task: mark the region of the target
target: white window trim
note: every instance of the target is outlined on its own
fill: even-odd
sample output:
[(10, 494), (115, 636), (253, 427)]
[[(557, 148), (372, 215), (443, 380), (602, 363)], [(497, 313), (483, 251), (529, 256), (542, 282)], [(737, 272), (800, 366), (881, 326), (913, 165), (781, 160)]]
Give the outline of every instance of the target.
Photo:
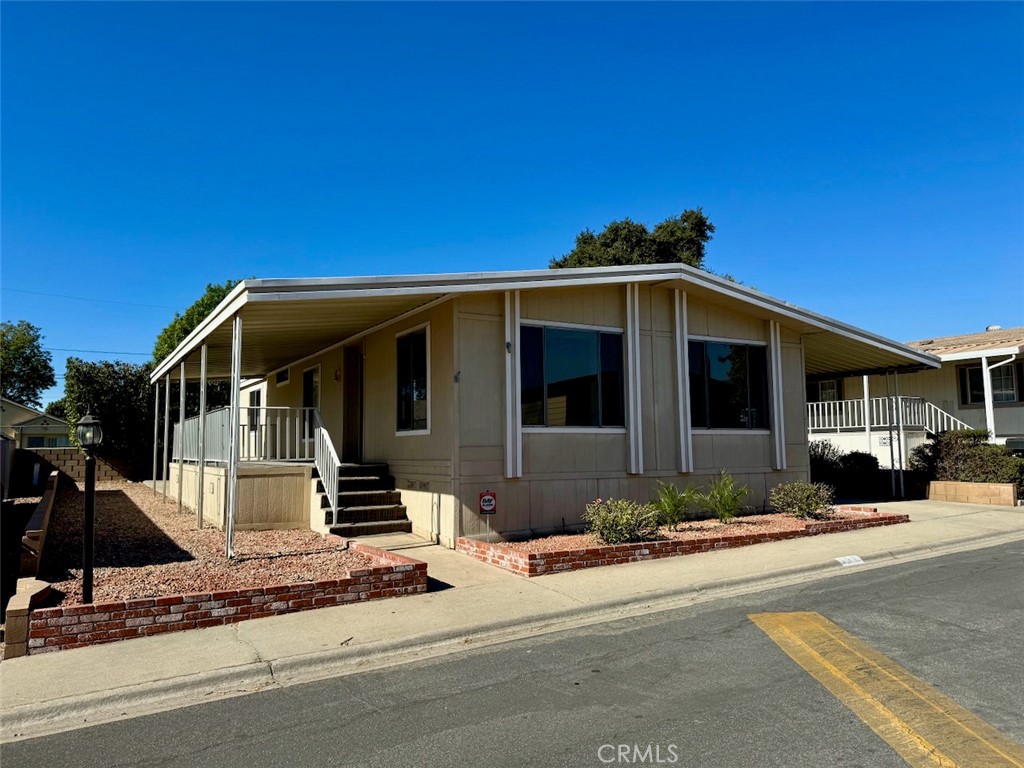
[[(396, 355), (395, 377), (397, 385), (397, 342), (399, 338), (425, 330), (426, 376), (427, 390), (426, 395), (426, 419), (427, 425), (425, 429), (413, 430), (400, 430), (396, 428), (395, 437), (429, 436), (431, 431), (432, 393), (433, 388), (431, 375), (431, 338), (430, 321), (418, 325), (396, 332), (394, 348)], [(397, 389), (395, 394), (397, 402)]]
[(690, 341), (715, 342), (751, 346), (757, 346), (768, 347), (768, 341), (737, 338), (733, 338), (709, 336), (690, 334), (687, 340)]
[(525, 434), (546, 434), (550, 433), (571, 434), (626, 434), (628, 430), (624, 427), (565, 427), (561, 426), (547, 427), (532, 425), (528, 426), (524, 425), (521, 430)]
[[(1016, 365), (1012, 364), (1002, 365), (995, 368), (991, 369), (990, 374), (992, 381), (993, 403), (1002, 405), (1019, 403), (1018, 396), (1018, 383), (1016, 379)], [(1001, 368), (1008, 370), (1010, 375), (1010, 392), (1012, 396), (1010, 400), (996, 400), (996, 391), (995, 381), (996, 371)]]
[(625, 334), (625, 329), (617, 326), (609, 326), (589, 324), (529, 319), (520, 319), (519, 325), (524, 326), (547, 327), (569, 329), (567, 330), (595, 331), (609, 333)]
[[(275, 383), (277, 387), (285, 386), (290, 383), (290, 366), (276, 371), (272, 374), (275, 378)], [(285, 372), (285, 379), (282, 381), (278, 381), (277, 376), (278, 372), (279, 373), (283, 371)]]
[[(607, 326), (549, 321), (525, 320), (519, 318), (519, 327), (528, 326), (544, 328), (548, 327), (582, 331), (617, 334), (623, 336), (624, 352), (627, 341), (625, 329), (612, 326)], [(592, 427), (571, 427), (522, 424), (522, 416), (520, 411), (519, 415), (520, 429), (522, 433), (560, 432), (564, 434), (576, 433), (581, 434), (589, 433), (596, 434), (621, 432), (626, 433), (629, 429), (624, 426)], [(624, 387), (628, 386), (627, 375), (628, 362), (624, 359), (623, 378)], [(516, 350), (518, 354), (519, 329), (516, 330)], [(521, 380), (517, 379), (520, 383), (517, 387), (517, 396), (521, 398), (521, 392), (518, 391), (521, 386)], [(516, 376), (521, 376), (521, 365), (517, 366)], [(629, 405), (624, 401), (624, 409)], [(630, 414), (626, 413), (627, 423)]]
[(768, 436), (772, 434), (772, 430), (759, 428), (755, 429), (733, 428), (707, 428), (693, 427), (692, 433), (695, 435), (761, 435)]

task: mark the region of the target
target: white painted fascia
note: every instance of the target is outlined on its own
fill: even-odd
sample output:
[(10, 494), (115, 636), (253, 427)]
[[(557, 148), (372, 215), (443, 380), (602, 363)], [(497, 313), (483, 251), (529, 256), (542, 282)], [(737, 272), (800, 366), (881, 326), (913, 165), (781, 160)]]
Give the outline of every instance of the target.
[(959, 361), (976, 359), (979, 360), (983, 357), (989, 357), (1001, 355), (1014, 355), (1024, 353), (1024, 347), (1003, 347), (980, 350), (943, 354), (938, 355), (939, 359), (945, 362)]

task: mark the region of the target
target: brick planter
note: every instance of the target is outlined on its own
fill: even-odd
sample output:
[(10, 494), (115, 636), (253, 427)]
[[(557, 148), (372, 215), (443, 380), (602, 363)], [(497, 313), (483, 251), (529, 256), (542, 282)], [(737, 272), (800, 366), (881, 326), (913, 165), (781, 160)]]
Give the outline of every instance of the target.
[(501, 544), (485, 542), (462, 537), (457, 540), (457, 550), (473, 558), (523, 576), (529, 577), (574, 570), (692, 554), (768, 542), (909, 522), (909, 515), (880, 514), (872, 507), (842, 507), (843, 511), (864, 513), (863, 519), (811, 521), (804, 530), (753, 534), (726, 535), (688, 540), (668, 540), (533, 553), (521, 551)]
[(248, 589), (220, 591), (41, 609), (30, 612), (27, 624), (27, 654), (35, 654), (175, 631), (206, 627), (324, 607), (425, 592), (427, 588), (427, 564), (420, 561), (353, 541), (349, 549), (374, 558), (379, 564), (369, 568), (354, 570), (345, 579), (279, 585)]
[(928, 500), (951, 502), (982, 504), (1005, 506), (1016, 506), (1018, 498), (1015, 483), (983, 483), (952, 481), (933, 481), (929, 483), (928, 494)]

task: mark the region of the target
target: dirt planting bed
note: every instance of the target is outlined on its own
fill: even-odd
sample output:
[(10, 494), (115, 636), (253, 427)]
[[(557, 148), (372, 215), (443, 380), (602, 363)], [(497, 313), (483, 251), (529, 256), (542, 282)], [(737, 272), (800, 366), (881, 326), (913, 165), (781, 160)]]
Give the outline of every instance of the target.
[[(197, 531), (195, 515), (188, 509), (179, 514), (176, 506), (139, 483), (97, 483), (94, 590), (94, 601), (124, 600), (217, 590), (243, 589), (280, 584), (345, 578), (354, 569), (371, 567), (375, 560), (362, 553), (346, 551), (344, 540), (330, 540), (310, 530), (238, 531), (235, 535), (235, 560), (226, 560), (224, 533), (209, 526)], [(56, 500), (39, 578), (52, 583), (54, 591), (63, 594), (62, 604), (81, 603), (81, 552), (84, 493), (69, 482)]]
[(683, 523), (676, 532), (662, 528), (658, 539), (646, 542), (615, 545), (604, 544), (591, 534), (557, 535), (512, 542), (492, 543), (466, 538), (457, 539), (457, 549), (474, 558), (524, 576), (534, 576), (572, 570), (690, 554), (767, 542), (908, 522), (908, 515), (880, 514), (873, 507), (841, 507), (825, 520), (803, 520), (776, 514), (741, 517), (726, 525), (715, 519)]

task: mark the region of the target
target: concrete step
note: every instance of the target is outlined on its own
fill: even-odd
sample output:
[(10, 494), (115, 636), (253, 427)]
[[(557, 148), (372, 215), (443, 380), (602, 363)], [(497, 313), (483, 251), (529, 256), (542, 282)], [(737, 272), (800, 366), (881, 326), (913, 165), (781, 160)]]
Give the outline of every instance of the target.
[(349, 477), (339, 478), (337, 484), (337, 491), (341, 493), (345, 492), (395, 490), (395, 485), (394, 478), (390, 476), (377, 477), (369, 476), (359, 476), (357, 477)]
[(407, 520), (378, 521), (351, 523), (341, 523), (330, 527), (330, 532), (336, 535), (347, 537), (365, 536), (388, 533), (412, 533), (412, 522)]
[(367, 464), (344, 464), (340, 466), (338, 474), (339, 478), (356, 477), (383, 477), (389, 475), (389, 466), (385, 463), (371, 463)]
[(360, 490), (352, 491), (346, 490), (338, 494), (338, 502), (340, 507), (395, 505), (402, 503), (401, 493), (396, 490)]
[[(340, 508), (338, 512), (338, 523), (380, 522), (407, 519), (407, 511), (405, 506), (398, 504), (391, 505), (363, 506), (356, 506)], [(327, 522), (331, 522), (329, 510), (325, 517)]]

